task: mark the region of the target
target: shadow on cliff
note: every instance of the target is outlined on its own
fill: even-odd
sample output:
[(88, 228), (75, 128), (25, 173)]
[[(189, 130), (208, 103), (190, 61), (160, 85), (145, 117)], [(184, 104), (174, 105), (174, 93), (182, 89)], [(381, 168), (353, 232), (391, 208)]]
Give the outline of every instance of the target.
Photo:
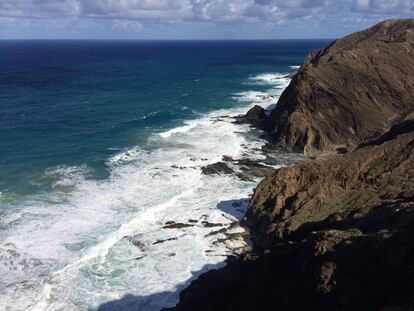
[[(340, 214), (334, 214), (321, 221), (310, 222), (302, 224), (292, 235), (291, 238), (298, 240), (305, 239), (309, 234), (311, 232), (331, 230), (340, 230), (344, 231), (354, 229), (360, 230), (366, 234), (370, 234), (380, 231), (378, 230), (388, 229), (390, 230), (404, 226), (408, 223), (414, 223), (414, 210), (407, 208), (402, 210), (401, 206), (407, 205), (411, 202), (414, 202), (414, 196), (407, 194), (405, 197), (401, 194), (399, 199), (382, 202), (378, 205), (374, 205), (363, 217), (353, 217), (345, 216), (342, 220)], [(361, 202), (355, 201), (353, 201), (354, 206), (363, 206)], [(360, 210), (356, 209), (353, 213), (358, 214), (363, 214)]]
[(248, 206), (249, 202), (249, 198), (241, 198), (243, 199), (234, 200), (230, 200), (222, 201), (217, 204), (217, 208), (225, 213), (234, 217), (239, 221), (242, 219), (247, 211)]
[(224, 266), (224, 261), (218, 264), (212, 265), (211, 264), (203, 266), (200, 270), (192, 272), (191, 277), (184, 282), (177, 285), (173, 291), (165, 291), (148, 295), (141, 296), (137, 295), (127, 294), (119, 299), (109, 301), (102, 304), (95, 308), (88, 309), (88, 311), (158, 311), (164, 308), (174, 307), (178, 303), (179, 293), (184, 289), (189, 286), (191, 282), (202, 274), (213, 269), (218, 269)]

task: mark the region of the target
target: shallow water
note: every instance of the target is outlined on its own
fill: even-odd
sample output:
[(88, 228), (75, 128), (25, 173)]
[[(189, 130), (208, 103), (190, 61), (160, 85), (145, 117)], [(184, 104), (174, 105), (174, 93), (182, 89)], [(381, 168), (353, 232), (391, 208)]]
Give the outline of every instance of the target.
[[(201, 167), (221, 160), (224, 155), (237, 159), (244, 158), (262, 159), (260, 148), (264, 142), (250, 134), (248, 125), (234, 125), (232, 117), (243, 113), (254, 104), (273, 105), (289, 81), (281, 77), (302, 61), (307, 51), (326, 44), (320, 41), (276, 42), (248, 43), (156, 43), (62, 42), (30, 43), (2, 42), (0, 69), (3, 73), (0, 88), (1, 110), (0, 214), (0, 310), (155, 310), (176, 304), (180, 290), (202, 271), (223, 266), (228, 250), (224, 243), (214, 243), (218, 236), (208, 236), (215, 228), (205, 226), (204, 222), (229, 224), (242, 217), (248, 203), (248, 198), (258, 180), (243, 181), (231, 176), (206, 176), (201, 173)], [(184, 228), (172, 229), (162, 228), (170, 221), (192, 225)]]

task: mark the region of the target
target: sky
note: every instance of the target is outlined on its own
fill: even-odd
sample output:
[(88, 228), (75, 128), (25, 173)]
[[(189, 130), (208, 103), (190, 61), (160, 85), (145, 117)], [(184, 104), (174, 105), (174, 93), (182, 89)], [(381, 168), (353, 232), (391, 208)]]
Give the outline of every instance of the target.
[(414, 0), (0, 0), (0, 39), (173, 39), (285, 39), (338, 38), (358, 30), (366, 28), (382, 20), (392, 18), (414, 18)]

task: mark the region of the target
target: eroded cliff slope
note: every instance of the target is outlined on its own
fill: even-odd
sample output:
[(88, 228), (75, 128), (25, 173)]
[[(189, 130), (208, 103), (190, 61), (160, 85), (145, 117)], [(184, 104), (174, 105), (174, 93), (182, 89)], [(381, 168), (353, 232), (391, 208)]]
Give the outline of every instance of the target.
[(258, 235), (258, 246), (266, 248), (257, 254), (248, 254), (221, 270), (208, 272), (193, 283), (181, 296), (181, 301), (175, 310), (375, 310), (410, 310), (414, 305), (414, 121), (410, 120), (410, 131), (397, 131), (386, 134), (391, 140), (384, 139), (342, 156), (336, 155), (324, 160), (303, 163), (277, 171), (274, 175), (263, 180), (256, 190), (246, 219)]
[(414, 107), (414, 20), (388, 20), (364, 31), (355, 33), (335, 42), (328, 47), (311, 54), (293, 78), (291, 83), (282, 95), (276, 107), (271, 114), (266, 126), (272, 133), (276, 145), (296, 152), (315, 153), (322, 150), (331, 150), (340, 146), (352, 150), (362, 141), (385, 132), (392, 124), (408, 114)]
[(262, 311), (319, 310), (414, 310), (414, 52), (414, 20), (393, 20), (384, 22), (368, 30), (351, 35), (312, 55), (301, 68), (266, 122), (271, 125), (276, 143), (284, 148), (312, 153), (332, 150), (343, 144), (348, 151), (343, 154), (330, 154), (277, 170), (259, 184), (252, 198), (244, 222), (251, 229), (256, 249), (231, 263), (223, 269), (209, 272), (203, 275), (181, 294), (181, 301), (174, 310), (258, 310)]

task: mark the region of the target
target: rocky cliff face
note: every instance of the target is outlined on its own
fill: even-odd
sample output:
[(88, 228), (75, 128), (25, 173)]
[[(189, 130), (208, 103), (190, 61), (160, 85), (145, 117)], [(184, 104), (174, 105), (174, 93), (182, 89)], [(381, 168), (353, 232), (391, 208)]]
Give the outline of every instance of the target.
[(181, 301), (174, 310), (279, 310), (411, 310), (414, 306), (414, 120), (409, 120), (411, 131), (396, 131), (387, 133), (384, 137), (392, 137), (362, 148), (348, 154), (331, 156), (327, 159), (298, 164), (292, 167), (281, 169), (262, 181), (256, 190), (246, 219), (258, 235), (258, 246), (265, 248), (257, 253), (248, 254), (221, 270), (208, 272), (193, 283), (181, 296)]
[(282, 168), (269, 177), (264, 179), (257, 187), (251, 201), (247, 216), (248, 223), (254, 230), (267, 238), (276, 242), (297, 235), (309, 233), (310, 228), (318, 229), (321, 224), (327, 228), (333, 228), (333, 223), (350, 222), (355, 222), (354, 226), (360, 229), (366, 229), (359, 221), (365, 222), (370, 213), (388, 202), (407, 202), (414, 199), (414, 118), (414, 113), (401, 123), (406, 126), (396, 126), (378, 139), (352, 152), (343, 155), (333, 156), (326, 159), (297, 164), (292, 167)]
[(256, 249), (223, 268), (203, 275), (181, 294), (181, 301), (174, 310), (259, 310), (263, 311), (306, 310), (414, 310), (414, 302), (414, 66), (414, 20), (384, 22), (370, 29), (347, 37), (312, 55), (294, 78), (267, 122), (272, 125), (276, 143), (285, 148), (313, 153), (322, 150), (332, 150), (343, 144), (348, 150), (342, 154), (329, 154), (312, 161), (301, 162), (274, 172), (259, 184), (251, 200), (245, 221), (252, 231)]
[(414, 20), (389, 20), (367, 30), (353, 34), (335, 42), (328, 47), (311, 54), (293, 78), (291, 83), (282, 95), (267, 124), (267, 129), (273, 133), (274, 141), (280, 147), (298, 152), (313, 153), (323, 150), (331, 150), (340, 146), (352, 151), (360, 142), (387, 131), (392, 124), (408, 114), (414, 107)]

